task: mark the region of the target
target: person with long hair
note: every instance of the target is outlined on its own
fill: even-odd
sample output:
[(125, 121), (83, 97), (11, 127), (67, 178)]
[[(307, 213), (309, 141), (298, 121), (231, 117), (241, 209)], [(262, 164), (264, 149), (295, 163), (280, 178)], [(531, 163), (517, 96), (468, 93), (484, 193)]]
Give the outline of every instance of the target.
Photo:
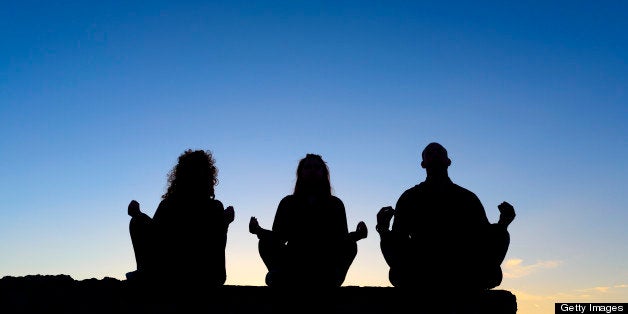
[(320, 155), (308, 154), (298, 164), (296, 175), (296, 182), (293, 194), (284, 197), (280, 202), (276, 212), (272, 230), (263, 229), (255, 217), (251, 217), (248, 230), (259, 238), (259, 253), (268, 270), (265, 283), (269, 286), (281, 287), (301, 285), (315, 287), (337, 287), (342, 285), (348, 270), (357, 253), (357, 241), (367, 237), (367, 229), (365, 223), (360, 220), (355, 231), (348, 232), (346, 213), (343, 202), (332, 194), (328, 167)]
[(133, 199), (128, 206), (128, 214), (132, 217), (130, 223), (130, 233), (138, 270), (127, 274), (128, 279), (142, 278), (169, 284), (188, 283), (198, 283), (207, 286), (222, 286), (226, 279), (225, 254), (228, 226), (234, 219), (234, 210), (231, 205), (225, 209), (222, 203), (215, 198), (214, 186), (218, 183), (215, 161), (210, 151), (188, 149), (178, 157), (178, 162), (168, 175), (168, 187), (152, 219), (140, 211), (139, 203)]

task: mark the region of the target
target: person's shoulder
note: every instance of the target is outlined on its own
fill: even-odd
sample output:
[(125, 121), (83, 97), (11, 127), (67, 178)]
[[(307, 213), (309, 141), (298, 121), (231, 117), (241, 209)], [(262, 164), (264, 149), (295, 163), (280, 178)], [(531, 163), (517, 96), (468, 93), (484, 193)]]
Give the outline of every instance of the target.
[(452, 182), (452, 187), (457, 190), (466, 193), (470, 193), (474, 194), (470, 190), (462, 186)]
[(401, 197), (409, 197), (418, 193), (421, 191), (423, 182), (418, 184), (413, 186), (414, 187), (409, 188), (402, 193)]
[(333, 204), (344, 206), (344, 204), (340, 198), (336, 196), (332, 195), (331, 194), (330, 199)]
[(284, 196), (281, 200), (280, 199), (279, 206), (282, 207), (289, 206), (295, 202), (297, 198), (297, 196), (296, 196), (292, 194)]
[(156, 211), (155, 214), (157, 214), (157, 212), (161, 212), (168, 211), (169, 206), (170, 208), (170, 203), (168, 199), (162, 199), (159, 203)]
[(157, 222), (159, 222), (165, 216), (169, 215), (169, 208), (168, 210), (169, 204), (168, 199), (162, 199), (159, 204), (154, 214), (153, 215), (153, 219)]
[(457, 184), (453, 183), (452, 185), (457, 192), (465, 195), (469, 197), (472, 197), (477, 198), (476, 194), (470, 190)]
[(397, 207), (402, 206), (405, 204), (413, 203), (416, 198), (418, 197), (421, 190), (421, 184), (417, 184), (417, 185), (407, 189), (402, 193), (398, 199), (397, 203)]
[(224, 208), (224, 206), (222, 202), (220, 200), (216, 199), (211, 199), (211, 201), (210, 201), (213, 206), (216, 207), (220, 208)]

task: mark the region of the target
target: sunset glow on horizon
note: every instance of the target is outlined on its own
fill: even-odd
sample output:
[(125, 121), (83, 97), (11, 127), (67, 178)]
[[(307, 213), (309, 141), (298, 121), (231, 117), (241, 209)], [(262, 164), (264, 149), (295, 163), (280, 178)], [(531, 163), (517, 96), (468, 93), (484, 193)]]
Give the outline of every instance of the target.
[(452, 163), (449, 173), (453, 182), (474, 192), (481, 201), (492, 224), (499, 219), (498, 203), (509, 201), (518, 215), (510, 226), (511, 244), (502, 267), (505, 276), (500, 287), (516, 294), (520, 314), (553, 313), (555, 302), (628, 302), (628, 200), (625, 195), (628, 184), (628, 2), (544, 2), (270, 1), (158, 1), (54, 2), (20, 1), (4, 3), (0, 12), (0, 178), (0, 277), (36, 274), (67, 274), (76, 279), (111, 277), (121, 279), (136, 266), (128, 228), (127, 204), (135, 198), (145, 213), (152, 217), (167, 186), (167, 175), (185, 149), (212, 150), (219, 170), (215, 197), (226, 206), (234, 205), (236, 217), (229, 230), (226, 252), (227, 285), (264, 285), (265, 267), (257, 251), (257, 238), (248, 232), (249, 217), (256, 216), (263, 228), (271, 228), (278, 202), (293, 191), (297, 162), (308, 153), (320, 154), (328, 164), (333, 192), (345, 205), (350, 231), (362, 220), (368, 225), (368, 237), (358, 242), (358, 253), (345, 279), (344, 286), (389, 286), (388, 267), (380, 251), (375, 216), (380, 207), (394, 206), (402, 192), (425, 179), (419, 152), (430, 142), (439, 142), (448, 150)]

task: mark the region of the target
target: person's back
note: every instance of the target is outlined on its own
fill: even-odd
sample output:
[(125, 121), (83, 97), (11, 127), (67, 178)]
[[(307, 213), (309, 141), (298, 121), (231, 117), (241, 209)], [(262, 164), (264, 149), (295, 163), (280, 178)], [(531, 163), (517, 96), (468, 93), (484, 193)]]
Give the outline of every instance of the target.
[(198, 282), (208, 285), (220, 285), (226, 280), (225, 257), (225, 247), (227, 238), (226, 231), (228, 226), (224, 218), (224, 208), (220, 201), (209, 198), (198, 200), (162, 201), (153, 218), (162, 245), (157, 249), (160, 263), (160, 274), (169, 280), (189, 282)]
[(308, 154), (299, 162), (294, 193), (283, 198), (279, 204), (271, 231), (261, 228), (256, 218), (251, 216), (249, 231), (259, 237), (259, 253), (268, 269), (266, 280), (267, 285), (278, 287), (300, 286), (333, 287), (341, 285), (357, 252), (357, 241), (367, 236), (366, 224), (360, 222), (355, 232), (349, 233), (344, 205), (340, 199), (332, 195), (328, 168), (320, 155)]
[[(390, 207), (382, 208), (378, 214), (378, 231), (381, 237), (381, 249), (390, 267), (390, 281), (396, 286), (430, 288), (442, 288), (454, 285), (463, 289), (474, 289), (491, 288), (501, 283), (501, 271), (499, 267), (508, 247), (509, 238), (506, 227), (514, 217), (514, 208), (511, 215), (503, 213), (499, 224), (491, 225), (488, 220), (482, 204), (474, 193), (453, 183), (448, 177), (447, 169), (451, 163), (444, 148), (440, 144), (432, 143), (425, 148), (421, 165), (426, 169), (427, 176), (425, 181), (405, 191), (398, 200), (395, 210)], [(500, 206), (500, 211), (506, 207), (508, 212), (512, 207), (503, 202)], [(388, 230), (389, 223), (394, 214), (392, 230)]]
[[(286, 243), (285, 247), (288, 259), (287, 266), (293, 273), (308, 277), (301, 279), (305, 282), (325, 281), (324, 277), (332, 275), (338, 261), (333, 260), (337, 256), (342, 255), (342, 251), (345, 247), (345, 241), (349, 235), (344, 205), (341, 200), (334, 196), (321, 197), (312, 202), (308, 202), (305, 196), (288, 195), (281, 201), (276, 214), (272, 229), (276, 236)], [(297, 269), (308, 269), (308, 272), (302, 272)]]
[(132, 217), (130, 224), (131, 238), (135, 252), (138, 271), (127, 274), (127, 278), (142, 278), (163, 287), (177, 287), (184, 284), (188, 290), (194, 287), (209, 287), (223, 285), (226, 279), (225, 262), (225, 249), (228, 225), (234, 220), (234, 209), (230, 206), (225, 210), (221, 202), (215, 199), (214, 188), (217, 182), (217, 172), (212, 154), (208, 151), (196, 150), (198, 151), (186, 150), (179, 158), (178, 162), (169, 175), (169, 186), (161, 201), (153, 219), (140, 212), (138, 203), (133, 200), (129, 206), (129, 213)]
[[(409, 250), (415, 254), (408, 255), (408, 264), (413, 265), (408, 276), (415, 277), (423, 284), (432, 287), (450, 284), (457, 279), (462, 279), (468, 272), (468, 257), (474, 254), (473, 245), (481, 236), (489, 222), (482, 206), (475, 194), (451, 182), (443, 184), (435, 184), (428, 182), (423, 182), (403, 193), (396, 205), (395, 218), (392, 227), (393, 232), (409, 236)], [(460, 264), (462, 259), (466, 260), (464, 264)]]

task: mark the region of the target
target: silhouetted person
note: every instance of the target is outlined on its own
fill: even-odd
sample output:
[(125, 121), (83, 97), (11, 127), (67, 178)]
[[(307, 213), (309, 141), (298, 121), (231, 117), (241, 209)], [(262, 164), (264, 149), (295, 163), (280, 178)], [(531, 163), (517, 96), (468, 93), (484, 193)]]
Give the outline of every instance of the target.
[(266, 285), (277, 287), (300, 286), (328, 287), (338, 287), (343, 283), (347, 272), (357, 253), (357, 241), (367, 237), (367, 228), (363, 221), (359, 222), (355, 231), (348, 232), (346, 214), (343, 202), (338, 198), (332, 195), (328, 168), (320, 155), (308, 154), (298, 164), (297, 177), (294, 193), (283, 198), (277, 208), (272, 230), (268, 230), (261, 228), (256, 218), (251, 216), (249, 230), (259, 238), (259, 253), (267, 268)]
[[(498, 206), (501, 214), (498, 224), (490, 224), (480, 201), (474, 193), (453, 183), (448, 176), (448, 168), (451, 162), (444, 147), (437, 143), (431, 143), (423, 150), (421, 166), (426, 170), (427, 176), (425, 181), (405, 191), (398, 200), (396, 208), (384, 207), (377, 214), (377, 229), (381, 239), (381, 250), (390, 268), (389, 279), (394, 286), (424, 290), (443, 288), (451, 288), (461, 291), (478, 291), (498, 286), (502, 279), (501, 265), (509, 245), (509, 234), (506, 227), (513, 221), (515, 215), (514, 208), (505, 201)], [(392, 230), (388, 228), (394, 214)]]
[(130, 233), (137, 264), (137, 271), (126, 274), (128, 279), (142, 279), (147, 282), (170, 285), (177, 290), (182, 284), (206, 287), (213, 287), (223, 285), (226, 279), (225, 260), (225, 250), (228, 226), (234, 219), (234, 209), (230, 206), (225, 209), (220, 201), (215, 199), (214, 187), (217, 183), (217, 169), (211, 152), (200, 150), (187, 150), (178, 157), (178, 163), (169, 174), (167, 191), (164, 195), (152, 219), (140, 211), (139, 203), (134, 200), (129, 204), (128, 213), (131, 217), (130, 226)]

